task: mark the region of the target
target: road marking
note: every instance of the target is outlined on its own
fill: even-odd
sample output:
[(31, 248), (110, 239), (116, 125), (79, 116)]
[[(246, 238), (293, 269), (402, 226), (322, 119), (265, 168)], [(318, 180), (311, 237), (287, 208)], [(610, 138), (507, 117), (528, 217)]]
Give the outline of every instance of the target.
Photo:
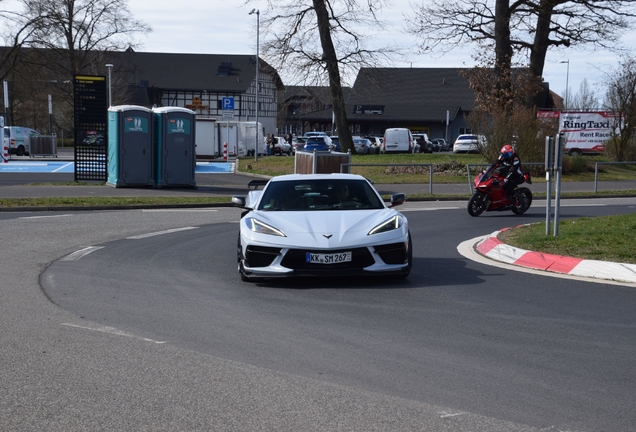
[(459, 416), (464, 415), (469, 413), (463, 412), (446, 412), (445, 411), (437, 413), (440, 414), (440, 418), (446, 418)]
[(166, 341), (159, 341), (147, 338), (141, 337), (122, 331), (112, 327), (106, 326), (93, 326), (95, 327), (88, 326), (84, 326), (68, 323), (61, 323), (61, 325), (87, 330), (100, 332), (114, 335), (127, 337), (141, 340), (158, 344), (163, 344), (168, 342)]
[(444, 210), (450, 210), (459, 209), (462, 207), (440, 207), (438, 208), (407, 208), (399, 209), (398, 211), (402, 212), (415, 211), (423, 211)]
[(53, 215), (39, 216), (35, 216), (21, 217), (18, 219), (32, 219), (51, 218), (63, 217), (74, 216), (71, 214), (62, 214), (60, 215)]
[(52, 171), (53, 172), (57, 172), (70, 166), (74, 164), (74, 162), (69, 162), (71, 163), (68, 163)]
[(93, 252), (102, 248), (104, 248), (104, 246), (91, 246), (87, 247), (72, 253), (60, 259), (60, 261), (75, 261)]
[(164, 209), (143, 209), (142, 212), (218, 212), (218, 209), (198, 208), (168, 208)]
[(195, 229), (199, 228), (197, 227), (184, 227), (182, 228), (178, 228), (161, 231), (134, 236), (128, 237), (125, 239), (140, 239), (161, 235), (168, 234), (176, 232)]

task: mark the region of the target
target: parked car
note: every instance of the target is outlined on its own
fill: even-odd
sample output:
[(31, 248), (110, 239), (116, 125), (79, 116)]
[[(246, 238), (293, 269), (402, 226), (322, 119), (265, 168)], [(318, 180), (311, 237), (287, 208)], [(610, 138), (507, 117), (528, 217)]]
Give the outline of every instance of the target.
[(381, 151), (383, 139), (384, 138), (380, 137), (369, 136), (365, 138), (368, 138), (371, 142), (370, 154), (379, 154)]
[(292, 142), (292, 152), (294, 153), (298, 150), (303, 150), (305, 142), (306, 142), (306, 138), (302, 137), (295, 137)]
[(315, 136), (313, 137), (309, 137), (305, 143), (303, 151), (313, 152), (314, 151), (330, 151), (331, 140), (326, 136)]
[(414, 151), (413, 138), (410, 130), (406, 128), (390, 128), (385, 130), (384, 141), (383, 139), (382, 153), (410, 153)]
[(331, 142), (330, 149), (331, 151), (340, 152), (341, 152), (341, 148), (339, 140), (337, 136), (331, 136), (330, 138)]
[(277, 136), (279, 137), (275, 137), (276, 139), (276, 143), (274, 144), (273, 153), (274, 155), (278, 154), (281, 155), (285, 154), (286, 155), (291, 155), (292, 153), (292, 145), (287, 142), (285, 138), (286, 137)]
[(412, 134), (414, 142), (417, 143), (414, 150), (415, 153), (419, 152), (424, 153), (432, 153), (434, 150), (434, 145), (429, 139), (427, 133), (416, 133)]
[(434, 138), (436, 139), (432, 139), (432, 143), (433, 143), (435, 147), (435, 151), (437, 151), (444, 152), (449, 150), (449, 146), (447, 141), (445, 139), (441, 138)]
[(370, 140), (365, 138), (357, 138), (353, 140), (353, 143), (357, 154), (370, 154), (371, 152), (371, 148), (372, 144)]
[(481, 135), (469, 134), (464, 134), (458, 136), (453, 146), (453, 153), (475, 153), (479, 152), (479, 146), (485, 146), (486, 142), (485, 136)]
[(326, 132), (316, 131), (313, 131), (309, 132), (304, 132), (306, 133), (302, 136), (305, 138), (320, 136), (327, 136), (327, 134)]
[(8, 148), (9, 154), (15, 154), (18, 156), (30, 155), (30, 137), (42, 137), (37, 131), (27, 127), (11, 126), (4, 126), (4, 145)]

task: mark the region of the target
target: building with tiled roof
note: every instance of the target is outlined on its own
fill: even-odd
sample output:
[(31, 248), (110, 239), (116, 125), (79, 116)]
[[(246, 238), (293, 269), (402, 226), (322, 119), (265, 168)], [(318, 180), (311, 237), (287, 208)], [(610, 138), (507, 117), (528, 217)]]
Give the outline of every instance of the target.
[[(128, 51), (121, 53), (109, 53), (106, 60), (113, 65), (113, 73), (118, 75), (117, 81), (129, 91), (121, 96), (126, 100), (120, 102), (146, 106), (179, 106), (191, 109), (202, 117), (223, 118), (222, 97), (234, 97), (234, 120), (243, 121), (254, 121), (256, 114), (255, 106), (256, 70), (255, 56), (247, 55), (225, 54), (221, 55), (203, 54), (152, 53)], [(282, 82), (276, 71), (264, 61), (259, 60), (259, 120), (268, 134), (277, 132), (278, 95), (284, 90)], [(113, 104), (121, 104), (116, 99)]]
[[(475, 95), (469, 84), (468, 79), (461, 74), (464, 68), (361, 68), (352, 88), (346, 88), (347, 116), (353, 134), (382, 136), (386, 128), (403, 127), (428, 134), (430, 138), (445, 138), (451, 142), (460, 134), (469, 132), (465, 119), (474, 107)], [(331, 129), (332, 112), (328, 89), (321, 86), (322, 92), (313, 88), (299, 88), (294, 92), (305, 97), (303, 104), (296, 104), (294, 111), (287, 116), (287, 123), (296, 122), (301, 119), (313, 128), (327, 131)], [(547, 84), (544, 84), (546, 91), (539, 95), (539, 103), (542, 108), (553, 108), (556, 96), (547, 90)], [(286, 90), (285, 102), (289, 107), (293, 100)], [(321, 102), (312, 104), (316, 100)]]

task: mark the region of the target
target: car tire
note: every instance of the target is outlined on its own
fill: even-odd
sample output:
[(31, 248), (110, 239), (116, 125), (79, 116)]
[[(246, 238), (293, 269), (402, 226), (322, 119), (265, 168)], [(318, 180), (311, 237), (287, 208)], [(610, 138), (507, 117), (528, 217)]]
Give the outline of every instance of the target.
[(411, 235), (409, 230), (408, 237), (408, 250), (407, 254), (408, 258), (408, 264), (404, 273), (401, 273), (398, 277), (401, 279), (406, 279), (409, 275), (412, 268), (413, 262), (413, 253)]
[(16, 155), (19, 156), (24, 156), (25, 154), (25, 147), (21, 145), (17, 148)]

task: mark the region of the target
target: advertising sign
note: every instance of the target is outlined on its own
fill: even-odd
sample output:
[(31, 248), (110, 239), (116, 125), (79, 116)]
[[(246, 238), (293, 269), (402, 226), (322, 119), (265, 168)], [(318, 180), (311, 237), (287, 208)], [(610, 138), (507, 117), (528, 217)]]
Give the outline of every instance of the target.
[(92, 76), (76, 75), (74, 79), (74, 106), (75, 170), (74, 177), (75, 181), (86, 180), (92, 180), (107, 181), (107, 146), (108, 102), (106, 80), (105, 76)]
[(599, 153), (604, 150), (604, 143), (611, 138), (610, 134), (613, 129), (616, 129), (619, 121), (618, 114), (610, 112), (596, 112), (578, 111), (576, 112), (561, 112), (559, 118), (559, 132), (564, 134), (566, 141), (564, 151), (570, 154)]

